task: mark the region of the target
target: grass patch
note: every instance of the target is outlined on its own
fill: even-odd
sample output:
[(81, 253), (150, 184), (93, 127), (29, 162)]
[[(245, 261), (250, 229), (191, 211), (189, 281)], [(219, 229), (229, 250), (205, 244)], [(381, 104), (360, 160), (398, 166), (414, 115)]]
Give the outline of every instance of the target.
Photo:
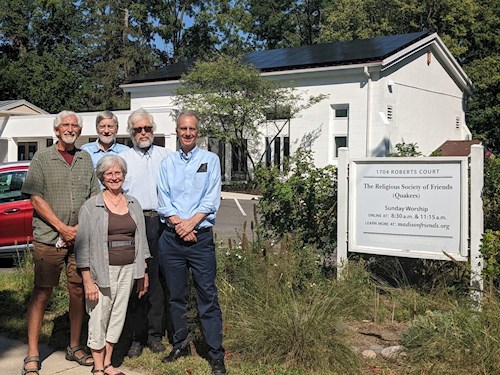
[[(33, 287), (34, 273), (34, 266), (32, 252), (27, 250), (23, 253), (18, 255), (15, 261), (16, 269), (14, 273), (4, 273), (0, 274), (0, 313), (3, 318), (0, 321), (0, 332), (12, 338), (19, 339), (23, 341), (27, 341), (27, 333), (26, 316), (27, 308)], [(68, 334), (69, 330), (68, 307), (69, 296), (66, 286), (66, 277), (63, 271), (61, 276), (61, 280), (58, 286), (54, 288), (51, 299), (45, 313), (42, 325), (40, 337), (40, 342), (47, 343), (58, 349), (66, 347), (69, 339)]]
[(424, 367), (433, 373), (442, 374), (468, 374), (472, 375), (489, 374), (500, 374), (500, 304), (496, 298), (485, 298), (482, 311), (476, 312), (465, 304), (456, 305), (455, 309), (447, 311), (429, 311), (425, 314), (418, 317), (402, 338), (402, 342), (410, 351), (409, 361), (418, 368)]
[[(465, 287), (457, 286), (455, 281), (461, 278), (461, 272), (444, 282), (415, 286), (403, 267), (391, 266), (393, 272), (388, 279), (387, 272), (374, 272), (373, 265), (362, 259), (350, 262), (342, 280), (336, 281), (325, 276), (317, 250), (288, 235), (280, 243), (264, 242), (250, 242), (244, 234), (238, 242), (230, 241), (217, 245), (219, 297), (223, 311), (227, 368), (232, 375), (272, 374), (277, 375), (311, 374), (315, 375), (350, 374), (421, 374), (425, 371), (430, 374), (499, 374), (500, 338), (498, 295), (485, 298), (482, 311), (472, 311)], [(33, 262), (29, 253), (19, 261), (16, 273), (0, 273), (0, 332), (9, 337), (26, 340), (26, 326), (25, 315), (33, 284)], [(125, 357), (128, 347), (121, 339), (115, 350), (116, 365), (122, 364), (152, 374), (202, 374), (211, 372), (208, 362), (200, 356), (184, 358), (171, 364), (162, 364), (161, 360), (166, 353), (153, 354), (147, 348), (139, 358), (129, 359)], [(386, 361), (379, 358), (368, 361), (361, 358), (357, 349), (367, 347), (354, 333), (353, 328), (373, 326), (390, 334), (393, 325), (400, 327), (410, 327), (404, 334), (402, 342), (407, 348), (408, 356), (394, 361)], [(40, 341), (62, 350), (67, 344), (69, 328), (67, 313), (68, 299), (64, 275), (56, 288), (46, 312)], [(191, 324), (197, 325), (193, 303)], [(438, 263), (439, 277), (443, 277), (443, 267)]]

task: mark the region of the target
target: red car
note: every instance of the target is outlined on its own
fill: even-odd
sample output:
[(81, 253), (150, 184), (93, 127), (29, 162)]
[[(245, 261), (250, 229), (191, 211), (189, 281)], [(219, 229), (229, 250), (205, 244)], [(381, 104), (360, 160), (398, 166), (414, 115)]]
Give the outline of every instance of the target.
[(0, 163), (0, 258), (10, 258), (17, 254), (18, 252), (22, 254), (26, 249), (27, 244), (31, 248), (33, 239), (32, 228), (32, 222), (33, 208), (28, 197), (22, 195), (21, 190), (29, 165), (29, 161), (21, 162)]

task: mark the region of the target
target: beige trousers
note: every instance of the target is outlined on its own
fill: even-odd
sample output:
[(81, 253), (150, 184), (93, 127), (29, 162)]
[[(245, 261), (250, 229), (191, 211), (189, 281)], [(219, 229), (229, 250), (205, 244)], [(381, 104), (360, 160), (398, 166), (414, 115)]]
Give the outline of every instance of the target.
[(105, 346), (105, 342), (113, 343), (117, 343), (122, 332), (126, 316), (127, 308), (130, 295), (134, 283), (133, 274), (134, 264), (120, 266), (109, 266), (110, 288), (99, 288), (99, 299), (96, 303), (86, 300), (86, 309), (90, 317), (88, 325), (88, 337), (87, 344), (90, 349), (99, 350)]

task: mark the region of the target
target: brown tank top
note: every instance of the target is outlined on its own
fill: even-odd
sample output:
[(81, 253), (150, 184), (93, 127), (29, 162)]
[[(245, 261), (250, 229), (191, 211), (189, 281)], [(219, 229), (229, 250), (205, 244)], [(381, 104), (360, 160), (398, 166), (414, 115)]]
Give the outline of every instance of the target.
[(108, 239), (109, 261), (109, 265), (124, 265), (133, 263), (135, 259), (135, 246), (134, 242), (136, 227), (136, 225), (129, 212), (123, 215), (115, 214), (108, 210), (109, 217), (108, 224)]

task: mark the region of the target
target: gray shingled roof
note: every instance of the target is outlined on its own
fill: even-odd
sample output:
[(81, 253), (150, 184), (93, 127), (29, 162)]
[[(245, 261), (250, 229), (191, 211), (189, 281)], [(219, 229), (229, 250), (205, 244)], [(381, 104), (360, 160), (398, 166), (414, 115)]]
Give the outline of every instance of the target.
[[(380, 61), (423, 38), (427, 36), (429, 32), (417, 32), (408, 34), (386, 36), (345, 42), (338, 42), (290, 48), (254, 51), (244, 55), (244, 61), (253, 65), (263, 72), (300, 69), (326, 66), (347, 65)], [(188, 59), (142, 75), (133, 77), (125, 83), (129, 84), (146, 82), (178, 80), (194, 64), (194, 60)]]

